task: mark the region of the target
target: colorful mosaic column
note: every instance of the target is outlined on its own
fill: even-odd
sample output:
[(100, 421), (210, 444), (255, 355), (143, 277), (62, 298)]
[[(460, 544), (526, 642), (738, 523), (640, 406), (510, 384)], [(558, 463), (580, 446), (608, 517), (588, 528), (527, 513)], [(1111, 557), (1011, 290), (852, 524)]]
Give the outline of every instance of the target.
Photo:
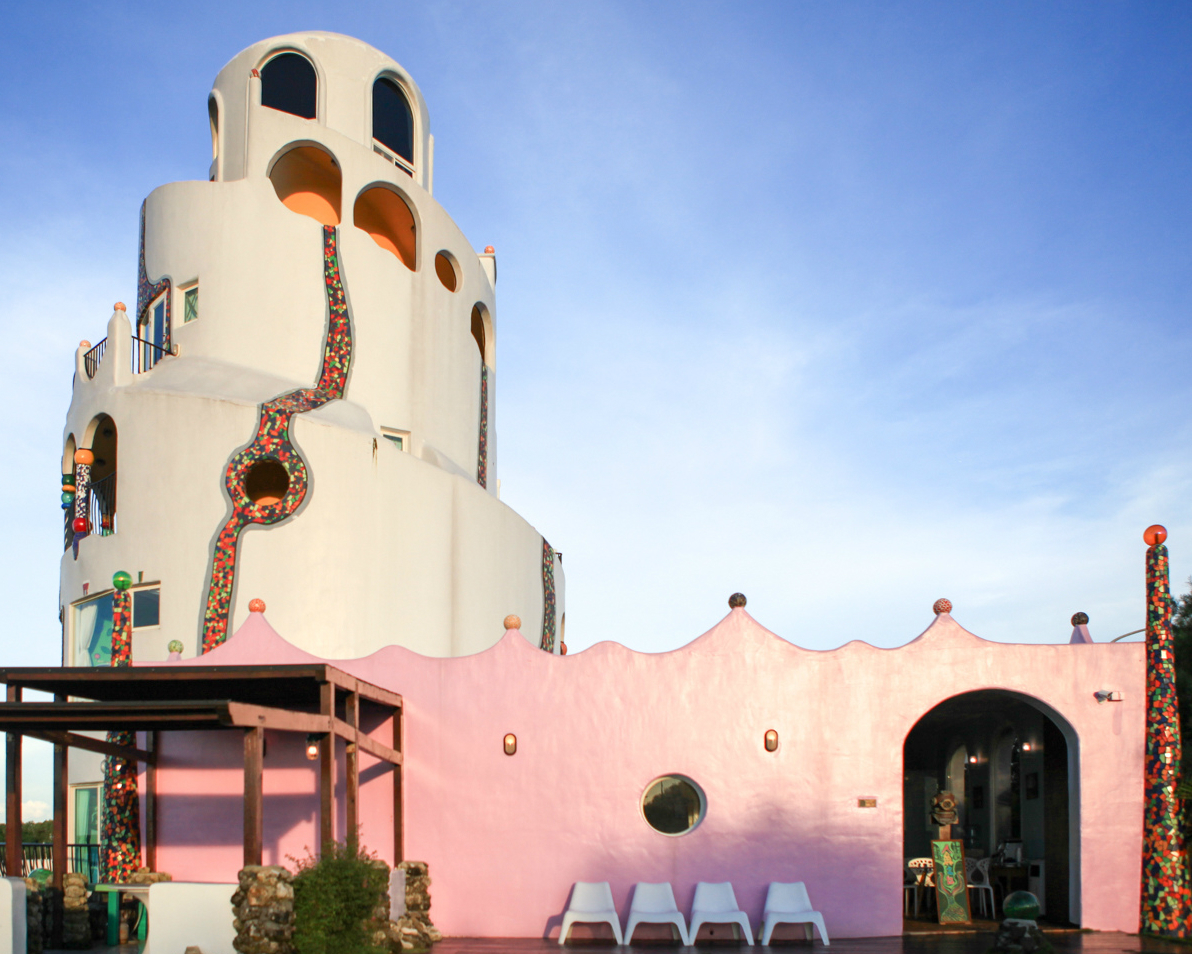
[(1170, 596), (1166, 530), (1157, 524), (1145, 530), (1144, 537), (1149, 546), (1146, 557), (1147, 604), (1146, 651), (1146, 686), (1147, 690), (1146, 745), (1144, 776), (1144, 835), (1142, 861), (1141, 931), (1147, 933), (1181, 937), (1192, 936), (1192, 894), (1184, 842), (1182, 805), (1176, 795), (1182, 755), (1171, 624), (1172, 601)]
[(481, 366), (479, 439), (478, 450), (477, 481), (481, 487), (487, 488), (488, 440), (488, 368), (482, 359)]
[(542, 569), (543, 585), (543, 615), (542, 634), (540, 642), (540, 649), (553, 654), (555, 648), (556, 626), (556, 592), (554, 576), (554, 550), (544, 538), (543, 543)]
[[(106, 882), (127, 882), (141, 865), (141, 855), (137, 763), (109, 755), (104, 761), (104, 810), (101, 836), (102, 876)], [(113, 620), (111, 666), (129, 666), (131, 662), (132, 608), (131, 576), (122, 570), (113, 576)], [(130, 731), (111, 731), (106, 734), (109, 743), (135, 748), (136, 734)]]
[(89, 532), (89, 507), (91, 466), (94, 460), (94, 453), (87, 449), (78, 449), (74, 456), (75, 466), (73, 511), (74, 515), (72, 524), (74, 557), (77, 559), (79, 541)]

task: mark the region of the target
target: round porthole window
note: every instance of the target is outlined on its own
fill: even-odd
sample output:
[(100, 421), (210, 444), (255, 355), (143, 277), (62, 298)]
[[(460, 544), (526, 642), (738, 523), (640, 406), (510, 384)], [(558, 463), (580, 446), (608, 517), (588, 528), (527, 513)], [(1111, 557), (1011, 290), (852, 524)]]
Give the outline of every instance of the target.
[(641, 809), (648, 824), (657, 831), (668, 836), (683, 835), (698, 826), (706, 813), (706, 798), (700, 786), (690, 778), (680, 775), (669, 775), (658, 778), (649, 784), (642, 796)]

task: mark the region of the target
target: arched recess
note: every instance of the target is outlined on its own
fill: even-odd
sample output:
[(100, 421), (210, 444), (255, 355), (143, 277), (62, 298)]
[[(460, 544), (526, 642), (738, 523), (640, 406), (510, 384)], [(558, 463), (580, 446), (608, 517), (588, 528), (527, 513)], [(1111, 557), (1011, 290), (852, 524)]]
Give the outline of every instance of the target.
[(74, 434), (69, 434), (65, 443), (62, 458), (62, 475), (74, 475), (74, 456), (77, 449), (77, 444)]
[(94, 455), (91, 470), (89, 490), (90, 499), (89, 508), (92, 534), (109, 535), (115, 532), (116, 526), (117, 492), (118, 435), (115, 421), (108, 414), (99, 414), (89, 425), (86, 432), (85, 442)]
[(413, 171), (414, 155), (414, 120), (408, 97), (397, 81), (387, 76), (380, 76), (374, 82), (372, 90), (372, 135), (375, 140), (402, 160), (408, 171)]
[(342, 173), (338, 163), (332, 155), (319, 146), (308, 144), (292, 144), (275, 158), (268, 174), (279, 200), (292, 211), (310, 217), (324, 225), (338, 225), (341, 220)]
[(493, 366), (492, 356), (493, 352), (493, 333), (491, 316), (486, 306), (478, 302), (473, 307), (470, 318), (470, 328), (471, 334), (479, 350), (481, 361), (489, 367)]
[[(1042, 878), (1040, 897), (1046, 921), (1063, 924), (1080, 922), (1080, 838), (1079, 739), (1071, 724), (1058, 711), (1035, 697), (1003, 689), (980, 689), (946, 698), (921, 716), (904, 740), (904, 857), (929, 857), (931, 839), (937, 837), (930, 821), (931, 796), (950, 784), (958, 804), (959, 823), (953, 827), (953, 837), (963, 839), (968, 857), (990, 857), (1005, 843), (1021, 842), (1023, 863)], [(957, 755), (963, 751), (964, 769), (959, 778)]]
[(261, 105), (304, 118), (314, 120), (317, 116), (318, 82), (315, 68), (309, 59), (298, 53), (286, 50), (270, 58), (259, 70), (261, 78)]
[(411, 207), (397, 191), (384, 184), (366, 187), (358, 196), (354, 204), (353, 215), (353, 225), (369, 234), (377, 245), (389, 251), (411, 270), (417, 270), (417, 224)]

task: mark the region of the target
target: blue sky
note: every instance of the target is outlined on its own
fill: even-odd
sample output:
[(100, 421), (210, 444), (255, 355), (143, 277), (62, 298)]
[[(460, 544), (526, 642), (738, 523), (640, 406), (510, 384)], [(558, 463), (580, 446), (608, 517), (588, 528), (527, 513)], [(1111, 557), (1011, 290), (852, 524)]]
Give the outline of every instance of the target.
[(11, 623), (0, 647), (8, 665), (57, 662), (58, 460), (75, 343), (100, 338), (113, 301), (135, 298), (137, 208), (157, 184), (205, 176), (209, 155), (205, 97), (220, 66), (254, 40), (299, 29), (328, 29), (364, 38), (407, 66), (427, 97), (436, 144), (435, 194), (477, 247), (498, 251), (498, 425), (503, 496), (565, 553), (571, 650), (611, 637), (645, 651), (675, 648), (714, 624), (737, 589), (761, 622), (800, 645), (827, 649), (855, 637), (893, 647), (922, 631), (937, 596), (951, 597), (959, 622), (988, 639), (1066, 641), (1072, 612), (1088, 611), (1094, 636), (1107, 639), (1143, 625), (1143, 527), (1165, 523), (1178, 590), (1192, 573), (1192, 450), (1190, 446), (1192, 187), (1192, 6), (1172, 3), (788, 3), (383, 3), (25, 4), (5, 14), (0, 187), (10, 410), (3, 424), (11, 461), (0, 502)]

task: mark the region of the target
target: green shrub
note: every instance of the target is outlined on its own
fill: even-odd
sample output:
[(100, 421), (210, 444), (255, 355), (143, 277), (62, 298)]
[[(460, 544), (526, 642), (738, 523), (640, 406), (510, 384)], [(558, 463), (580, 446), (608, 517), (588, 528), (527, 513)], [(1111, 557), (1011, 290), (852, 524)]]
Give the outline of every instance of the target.
[(371, 920), (377, 907), (388, 888), (389, 870), (387, 865), (362, 851), (356, 851), (342, 844), (334, 844), (326, 847), (321, 858), (310, 856), (298, 862), (296, 874), (293, 881), (295, 922), (294, 943), (298, 954), (387, 954), (387, 948), (373, 943)]

